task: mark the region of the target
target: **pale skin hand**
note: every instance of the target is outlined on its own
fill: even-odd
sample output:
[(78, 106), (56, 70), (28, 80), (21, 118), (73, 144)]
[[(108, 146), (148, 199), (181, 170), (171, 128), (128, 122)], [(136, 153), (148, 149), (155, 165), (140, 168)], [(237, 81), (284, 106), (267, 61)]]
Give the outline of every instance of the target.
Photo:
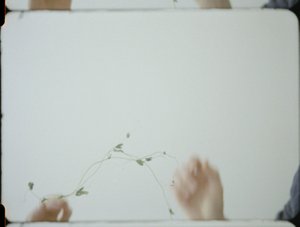
[(71, 6), (71, 0), (30, 0), (30, 3), (29, 8), (32, 10), (70, 10)]
[(41, 222), (45, 221), (50, 222), (65, 222), (69, 221), (69, 219), (72, 213), (67, 201), (63, 199), (53, 198), (55, 199), (50, 199), (41, 203), (40, 204), (29, 216), (27, 219), (31, 222)]
[(189, 218), (195, 220), (224, 220), (223, 207), (223, 190), (221, 180), (218, 171), (210, 165), (207, 161), (203, 162), (196, 157), (192, 157), (185, 165), (183, 168), (179, 169), (175, 172), (174, 181), (174, 189), (175, 195), (179, 203)]
[(231, 7), (230, 0), (195, 0), (197, 4), (198, 4), (200, 8), (204, 9), (215, 8), (230, 9)]

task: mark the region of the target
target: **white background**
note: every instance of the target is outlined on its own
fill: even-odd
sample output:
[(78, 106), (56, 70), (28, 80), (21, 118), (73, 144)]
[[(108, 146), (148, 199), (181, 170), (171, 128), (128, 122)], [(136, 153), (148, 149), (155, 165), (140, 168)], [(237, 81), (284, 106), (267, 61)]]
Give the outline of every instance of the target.
[[(225, 190), (225, 214), (227, 218), (239, 219), (262, 218), (273, 219), (287, 200), (293, 175), (299, 163), (298, 118), (298, 36), (296, 18), (285, 11), (219, 11), (201, 12), (192, 11), (123, 12), (101, 12), (83, 13), (55, 12), (15, 13), (8, 16), (2, 31), (2, 39), (3, 161), (2, 199), (7, 209), (7, 216), (12, 220), (24, 220), (29, 211), (39, 202), (27, 192), (27, 182), (34, 181), (36, 193), (42, 196), (54, 193), (67, 193), (71, 191), (88, 165), (95, 161), (114, 145), (125, 141), (124, 149), (130, 153), (142, 156), (157, 151), (166, 151), (176, 157), (182, 164), (193, 152), (206, 158), (219, 168)], [(160, 190), (148, 170), (136, 164), (119, 161), (112, 161), (105, 164), (101, 173), (97, 174), (87, 186), (88, 196), (69, 199), (73, 210), (72, 220), (141, 219), (169, 219), (168, 213)], [(169, 200), (176, 214), (174, 218), (184, 218), (183, 214), (176, 204), (169, 187), (176, 164), (172, 160), (161, 159), (152, 161), (151, 165), (165, 188)], [(125, 140), (125, 134), (131, 132), (131, 139)]]

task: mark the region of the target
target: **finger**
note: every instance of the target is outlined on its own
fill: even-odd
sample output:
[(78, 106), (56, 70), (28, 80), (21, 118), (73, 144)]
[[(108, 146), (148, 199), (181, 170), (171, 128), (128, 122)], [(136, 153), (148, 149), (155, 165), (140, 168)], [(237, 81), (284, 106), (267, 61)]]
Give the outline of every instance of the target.
[(174, 192), (176, 196), (180, 201), (182, 197), (181, 194), (181, 174), (179, 169), (177, 168), (175, 171), (173, 178), (173, 186)]
[(208, 159), (207, 161), (206, 159), (203, 163), (203, 169), (206, 170), (207, 170), (207, 169), (209, 165)]
[(66, 200), (58, 198), (54, 198), (52, 199), (48, 199), (45, 203), (46, 209), (49, 211), (58, 212), (62, 209), (66, 207), (68, 207), (68, 202)]
[(188, 162), (187, 161), (186, 167), (188, 171), (189, 171), (192, 176), (197, 177), (200, 173), (202, 165), (200, 160), (197, 156), (193, 155), (195, 156), (192, 156)]
[(209, 163), (208, 163), (207, 167), (208, 177), (209, 175), (208, 179), (211, 191), (212, 190), (217, 190), (220, 195), (223, 193), (223, 188), (221, 178), (219, 174), (219, 171), (213, 166)]
[(72, 213), (72, 212), (69, 206), (67, 201), (64, 199), (52, 199), (52, 200), (48, 202), (47, 207), (49, 212), (54, 213), (52, 214), (56, 216), (56, 220), (59, 221), (65, 222), (68, 221)]
[(67, 202), (65, 200), (65, 202), (62, 207), (63, 207), (63, 212), (62, 216), (59, 220), (59, 221), (64, 222), (70, 221), (69, 220), (71, 216), (72, 212), (72, 211), (69, 206)]
[(188, 170), (191, 176), (192, 177), (196, 180), (198, 185), (205, 185), (207, 181), (208, 176), (207, 169), (207, 161), (202, 161), (197, 157), (192, 157), (186, 165), (186, 167)]
[[(193, 163), (191, 164), (187, 164), (182, 172), (182, 180), (181, 182), (184, 186), (188, 194), (192, 196), (197, 190), (199, 187), (200, 182), (198, 178), (199, 178), (199, 176), (195, 176), (195, 171), (198, 171), (199, 167), (195, 166), (190, 166), (195, 164)], [(198, 166), (198, 163), (197, 164)]]
[(28, 216), (27, 220), (31, 222), (34, 222), (43, 220), (45, 216), (45, 207), (42, 203), (38, 208), (34, 209), (30, 215)]
[(183, 205), (189, 200), (189, 195), (186, 189), (186, 186), (183, 178), (183, 169), (177, 169), (175, 173), (174, 180), (175, 181), (174, 186), (174, 192), (176, 197), (179, 202)]
[(68, 210), (64, 210), (64, 212), (62, 218), (59, 220), (62, 222), (68, 222), (72, 214), (72, 210), (70, 209)]
[(63, 205), (67, 202), (63, 199), (53, 198), (46, 200), (45, 203), (46, 207), (48, 211), (58, 211), (58, 212), (66, 205)]
[(54, 199), (50, 199), (45, 202), (46, 211), (45, 218), (46, 219), (49, 221), (68, 221), (68, 220), (71, 215), (71, 211), (66, 200), (59, 198), (52, 198)]
[(177, 185), (178, 193), (180, 193), (179, 197), (186, 203), (190, 201), (191, 199), (200, 188), (197, 178), (191, 173), (190, 169), (190, 165), (186, 165), (186, 166), (180, 169), (178, 175), (177, 173), (179, 179)]
[(210, 163), (207, 161), (207, 171), (209, 176), (212, 177), (216, 179), (216, 178), (220, 178), (219, 176), (219, 172), (216, 167), (215, 167)]
[(39, 207), (34, 210), (32, 214), (29, 218), (29, 221), (35, 222), (44, 221), (56, 221), (57, 213), (58, 212), (50, 211), (48, 210), (46, 205), (43, 201)]

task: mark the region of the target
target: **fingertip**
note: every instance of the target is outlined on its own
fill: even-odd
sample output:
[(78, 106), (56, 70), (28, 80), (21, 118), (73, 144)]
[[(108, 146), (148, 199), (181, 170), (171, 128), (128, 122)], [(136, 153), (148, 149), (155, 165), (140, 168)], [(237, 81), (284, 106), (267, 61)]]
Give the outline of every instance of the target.
[(72, 210), (68, 207), (67, 209), (63, 209), (63, 214), (60, 220), (62, 222), (68, 222), (72, 214)]
[(205, 159), (203, 162), (203, 169), (207, 170), (209, 167), (209, 163), (208, 159)]
[(190, 156), (190, 160), (193, 160), (191, 161), (196, 160), (200, 160), (199, 155), (198, 155), (195, 153), (194, 153)]
[(199, 160), (198, 156), (192, 156), (188, 162), (187, 161), (186, 167), (187, 171), (193, 176), (195, 177), (198, 176), (201, 169), (202, 164), (201, 163), (200, 158)]
[(27, 218), (27, 221), (34, 222), (43, 220), (45, 216), (45, 207), (41, 205), (35, 209), (31, 212)]
[(69, 204), (67, 200), (62, 198), (63, 199), (59, 199), (59, 201), (58, 201), (63, 208), (69, 208)]
[(186, 173), (187, 174), (186, 170), (183, 167), (182, 169), (178, 169), (178, 171), (175, 180), (174, 178), (174, 183), (172, 188), (175, 195), (175, 196), (180, 203), (184, 204), (187, 199), (188, 199), (189, 195), (187, 194), (188, 190), (188, 185), (186, 181), (187, 179)]
[(216, 178), (220, 178), (219, 173), (219, 171), (217, 167), (208, 162), (207, 166), (208, 172), (208, 174), (212, 177)]
[(200, 157), (197, 155), (192, 155), (189, 160), (190, 162), (195, 163), (200, 163), (201, 161)]
[(70, 218), (72, 214), (72, 210), (69, 205), (68, 201), (65, 199), (61, 198), (57, 200), (57, 208), (61, 209), (60, 210), (58, 215), (57, 216), (57, 220), (61, 222), (65, 222), (69, 221), (69, 217)]
[(188, 193), (184, 188), (180, 187), (174, 187), (174, 191), (173, 189), (176, 198), (179, 203), (183, 205), (185, 205), (189, 199), (190, 197), (189, 191)]

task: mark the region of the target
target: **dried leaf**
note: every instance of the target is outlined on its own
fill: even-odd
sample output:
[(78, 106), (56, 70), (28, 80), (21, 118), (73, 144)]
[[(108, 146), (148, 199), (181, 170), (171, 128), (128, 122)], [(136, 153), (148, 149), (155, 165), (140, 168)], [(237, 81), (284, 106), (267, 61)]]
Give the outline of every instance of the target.
[(144, 161), (140, 159), (139, 159), (135, 161), (137, 162), (137, 163), (142, 166), (144, 165)]
[(173, 179), (172, 182), (170, 186), (173, 187), (175, 186), (175, 181)]
[(113, 151), (116, 152), (125, 152), (121, 149), (118, 149), (114, 148)]
[(169, 211), (170, 215), (174, 215), (174, 213), (172, 209), (170, 207)]
[(80, 189), (76, 191), (75, 195), (78, 196), (80, 196), (88, 194), (88, 192), (86, 191), (84, 191), (84, 187), (81, 187)]
[(34, 184), (33, 182), (29, 182), (28, 185), (29, 189), (32, 190), (33, 190)]
[(122, 149), (123, 144), (121, 143), (117, 145), (114, 147), (117, 149)]

